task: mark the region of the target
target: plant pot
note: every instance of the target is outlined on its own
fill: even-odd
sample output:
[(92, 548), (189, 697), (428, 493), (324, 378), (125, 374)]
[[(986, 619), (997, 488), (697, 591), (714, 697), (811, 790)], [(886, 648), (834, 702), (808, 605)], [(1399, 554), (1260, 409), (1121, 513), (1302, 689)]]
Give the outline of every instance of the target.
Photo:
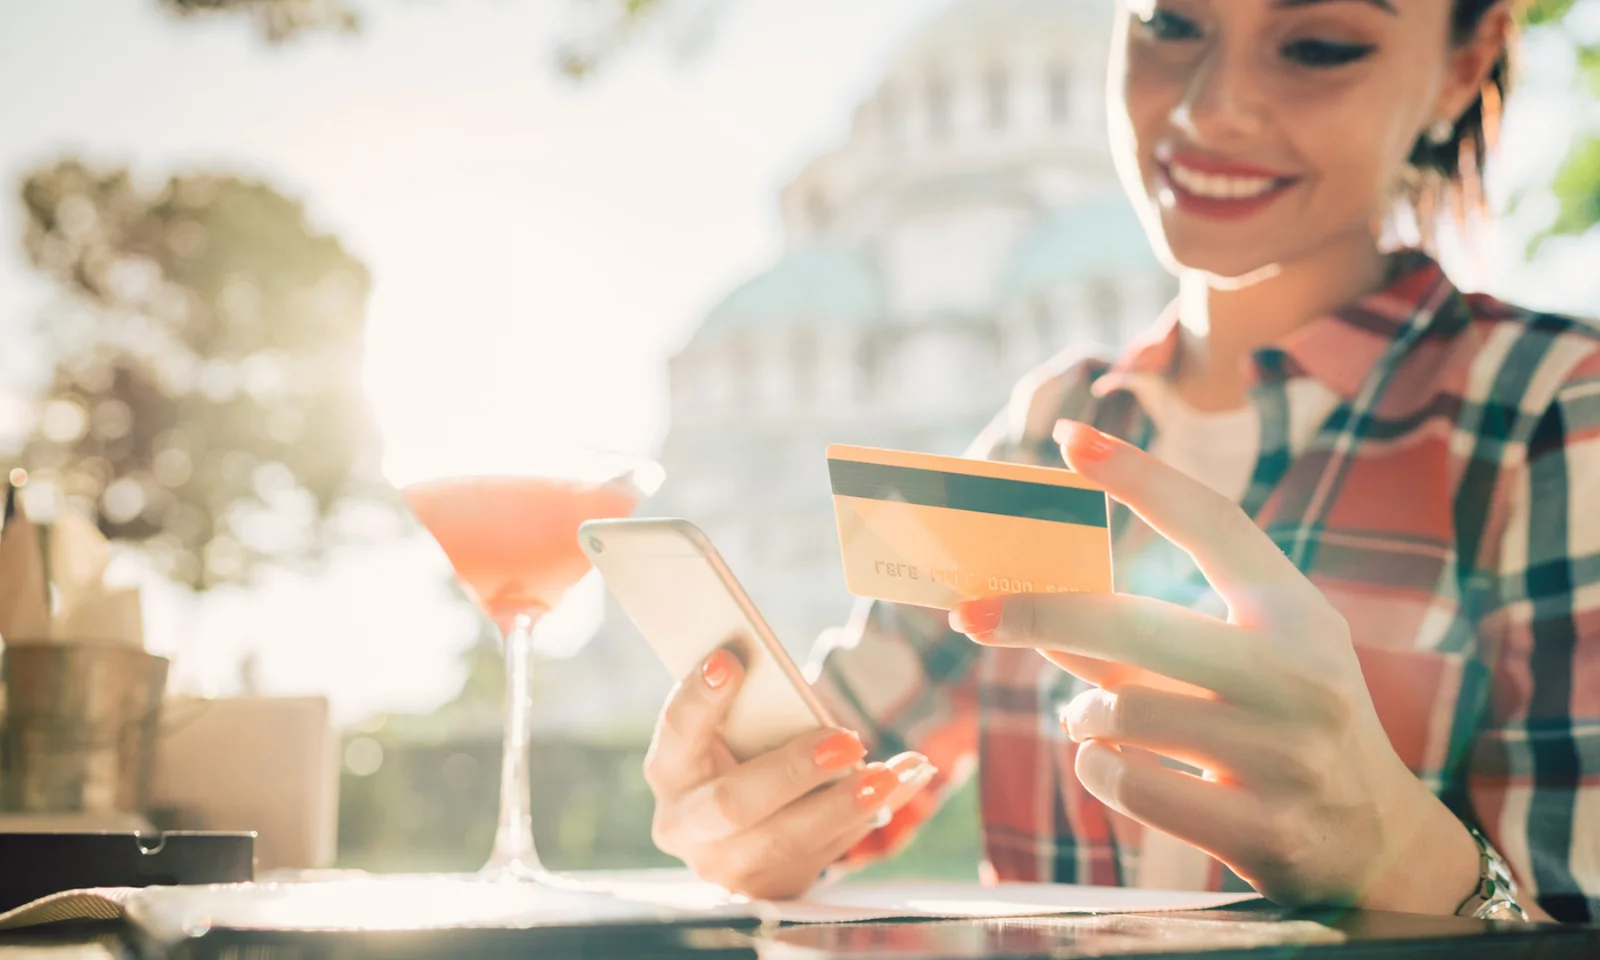
[(146, 809), (169, 661), (139, 649), (109, 645), (23, 641), (7, 643), (4, 652), (5, 719), (0, 739), (0, 805), (7, 811), (38, 813), (142, 814)]

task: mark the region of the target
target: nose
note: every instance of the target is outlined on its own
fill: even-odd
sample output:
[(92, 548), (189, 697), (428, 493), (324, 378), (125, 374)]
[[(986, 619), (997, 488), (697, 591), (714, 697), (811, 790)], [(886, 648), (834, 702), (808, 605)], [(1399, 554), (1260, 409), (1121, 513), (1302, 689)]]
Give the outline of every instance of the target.
[(1198, 145), (1221, 145), (1250, 139), (1260, 133), (1264, 125), (1263, 82), (1249, 52), (1220, 37), (1208, 43), (1202, 55), (1198, 57), (1183, 96), (1173, 109), (1170, 122)]

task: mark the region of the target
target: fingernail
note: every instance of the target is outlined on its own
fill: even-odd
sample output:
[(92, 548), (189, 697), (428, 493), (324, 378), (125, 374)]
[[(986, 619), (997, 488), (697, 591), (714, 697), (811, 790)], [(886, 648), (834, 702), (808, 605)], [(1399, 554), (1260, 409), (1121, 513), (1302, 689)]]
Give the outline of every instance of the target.
[(949, 623), (952, 630), (972, 636), (980, 642), (987, 641), (1000, 624), (1003, 611), (1003, 597), (988, 597), (964, 602), (957, 605), (949, 612)]
[(931, 765), (927, 757), (914, 751), (907, 751), (889, 760), (885, 765), (889, 769), (895, 772), (901, 781), (905, 782), (920, 770)]
[(733, 657), (725, 650), (719, 649), (709, 656), (702, 667), (702, 674), (705, 684), (712, 689), (718, 689), (727, 683), (731, 676), (732, 671)]
[(814, 763), (820, 768), (827, 770), (837, 770), (846, 768), (862, 759), (866, 753), (865, 748), (856, 734), (850, 731), (837, 731), (818, 743), (813, 752)]
[(919, 788), (931, 781), (938, 772), (938, 768), (931, 763), (925, 761), (917, 766), (902, 772), (899, 777), (900, 782), (905, 785), (914, 785)]
[(1061, 706), (1057, 712), (1057, 718), (1059, 724), (1070, 740), (1076, 743), (1081, 741), (1073, 732), (1072, 708), (1070, 704)]
[(1090, 426), (1076, 421), (1062, 419), (1057, 421), (1052, 434), (1055, 441), (1062, 446), (1074, 462), (1097, 462), (1107, 459), (1115, 452), (1116, 444), (1110, 437)]
[(900, 777), (892, 770), (885, 768), (870, 770), (863, 778), (857, 790), (856, 798), (858, 803), (863, 809), (872, 810), (882, 806), (893, 791), (901, 782)]

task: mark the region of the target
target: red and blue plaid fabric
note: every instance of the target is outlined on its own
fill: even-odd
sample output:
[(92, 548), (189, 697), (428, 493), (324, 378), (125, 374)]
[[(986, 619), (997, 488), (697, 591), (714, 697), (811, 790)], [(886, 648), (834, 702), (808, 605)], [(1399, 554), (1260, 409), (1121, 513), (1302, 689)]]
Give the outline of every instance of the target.
[[(1581, 320), (1527, 311), (1456, 289), (1431, 258), (1403, 254), (1391, 285), (1256, 352), (1252, 398), (1262, 423), (1262, 447), (1243, 506), (1348, 619), (1380, 717), (1401, 759), (1462, 817), (1479, 825), (1512, 865), (1523, 888), (1558, 920), (1600, 919), (1600, 329)], [(820, 644), (812, 669), (818, 690), (881, 756), (918, 749), (942, 769), (932, 789), (861, 846), (852, 861), (883, 855), (900, 847), (954, 785), (978, 770), (986, 877), (1116, 885), (1136, 876), (1141, 826), (1104, 807), (1075, 781), (1074, 750), (1055, 717), (1081, 683), (1029, 651), (980, 648), (949, 630), (938, 612), (873, 602)], [(1179, 337), (1171, 309), (1149, 334), (1115, 363), (1063, 356), (1018, 387), (1014, 401), (974, 446), (972, 456), (1060, 465), (1050, 431), (1058, 417), (1078, 419), (1146, 447), (1155, 429), (1128, 386), (1135, 376), (1169, 370)], [(1113, 510), (1117, 588), (1220, 612), (1222, 608), (1188, 560), (1119, 506)], [(1308, 377), (1336, 393), (1338, 404), (1303, 451), (1289, 450), (1288, 405), (1294, 383)], [(1214, 888), (1241, 889), (1239, 878), (1214, 863)]]

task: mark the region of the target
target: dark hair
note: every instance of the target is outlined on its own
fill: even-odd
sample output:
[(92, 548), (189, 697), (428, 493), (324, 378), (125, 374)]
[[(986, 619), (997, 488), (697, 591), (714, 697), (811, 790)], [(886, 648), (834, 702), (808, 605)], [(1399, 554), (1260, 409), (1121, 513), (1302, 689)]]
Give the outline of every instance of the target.
[[(1498, 141), (1502, 109), (1511, 85), (1513, 36), (1507, 36), (1506, 45), (1489, 72), (1475, 101), (1458, 119), (1451, 140), (1437, 146), (1420, 137), (1413, 149), (1409, 161), (1423, 176), (1413, 198), (1419, 216), (1431, 219), (1446, 204), (1459, 220), (1487, 210), (1482, 180), (1487, 157)], [(1503, 1), (1515, 5), (1514, 0), (1454, 0), (1450, 41), (1455, 46), (1470, 41), (1485, 15)]]

